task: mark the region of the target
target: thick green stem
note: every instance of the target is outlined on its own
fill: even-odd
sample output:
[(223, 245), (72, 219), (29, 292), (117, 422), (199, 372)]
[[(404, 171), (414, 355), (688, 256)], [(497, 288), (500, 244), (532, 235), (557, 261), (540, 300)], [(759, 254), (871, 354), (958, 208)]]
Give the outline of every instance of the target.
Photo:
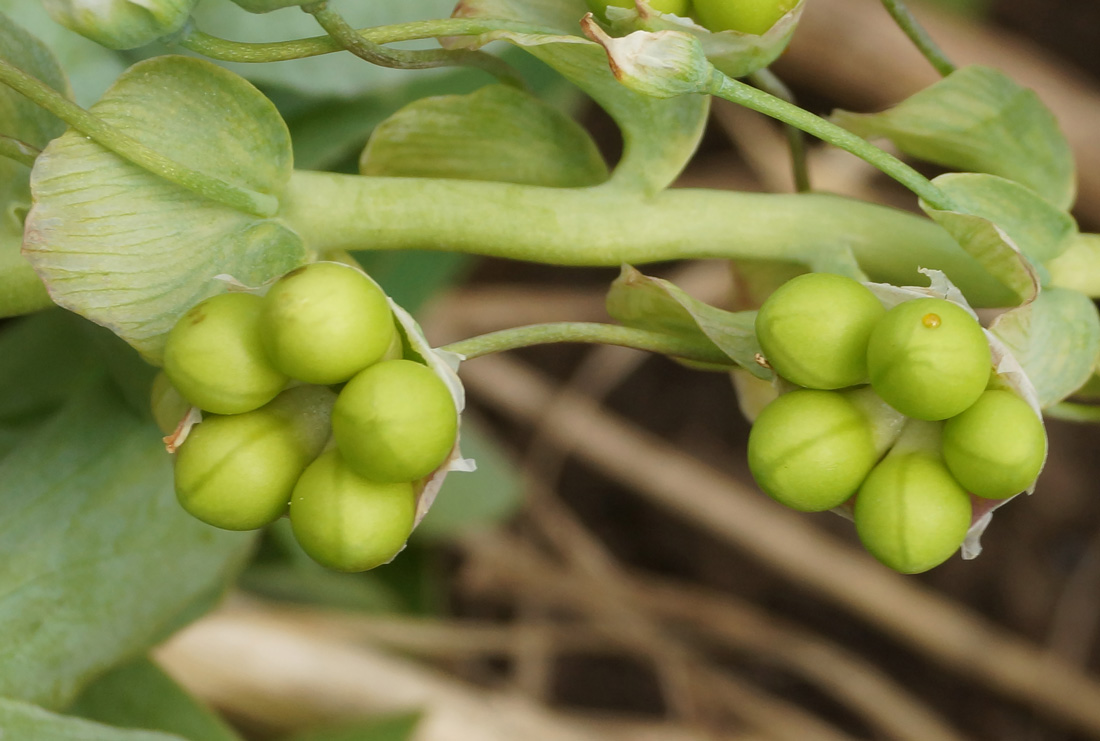
[(926, 285), (917, 267), (942, 269), (977, 306), (1008, 306), (1018, 301), (1014, 293), (995, 280), (939, 226), (919, 216), (850, 199), (820, 194), (779, 195), (691, 189), (666, 190), (648, 199), (612, 188), (562, 189), (476, 181), (370, 177), (298, 171), (283, 194), (281, 215), (316, 251), (422, 249), (468, 253), (560, 265), (613, 266), (695, 258), (762, 259), (814, 264), (819, 258), (849, 250), (870, 278), (901, 285)]
[(1061, 402), (1043, 410), (1044, 416), (1065, 421), (1081, 423), (1100, 423), (1100, 406), (1071, 402)]
[(153, 173), (211, 199), (239, 210), (263, 217), (272, 216), (278, 210), (278, 201), (274, 196), (239, 187), (218, 178), (184, 166), (139, 142), (72, 102), (53, 89), (4, 60), (0, 59), (0, 81), (28, 98), (102, 146), (127, 160)]
[(946, 76), (955, 71), (956, 67), (932, 39), (908, 9), (903, 0), (882, 0), (884, 7), (902, 30), (929, 62), (942, 76)]
[(405, 69), (423, 69), (456, 66), (467, 66), (480, 69), (496, 77), (502, 82), (522, 89), (524, 85), (522, 78), (505, 62), (481, 51), (462, 49), (440, 49), (413, 51), (390, 49), (364, 38), (337, 12), (328, 7), (327, 1), (302, 6), (302, 10), (312, 15), (326, 32), (344, 48), (367, 62), (388, 68)]
[[(340, 51), (345, 48), (329, 35), (282, 42), (253, 43), (230, 41), (207, 34), (191, 26), (174, 42), (191, 51), (214, 59), (243, 63), (261, 63), (306, 58)], [(462, 36), (474, 36), (495, 31), (505, 30), (520, 33), (556, 33), (553, 31), (522, 23), (498, 20), (451, 18), (406, 23), (356, 30), (357, 34), (366, 41), (378, 45), (410, 40)]]
[(32, 168), (40, 151), (35, 147), (20, 140), (8, 136), (0, 135), (0, 157), (4, 157), (20, 163)]
[(697, 342), (687, 338), (621, 326), (596, 323), (562, 322), (516, 327), (471, 338), (447, 345), (441, 349), (457, 353), (470, 359), (494, 353), (542, 344), (567, 343), (591, 343), (621, 346), (700, 362), (731, 365), (730, 359), (713, 345)]
[(714, 70), (707, 92), (782, 121), (853, 154), (879, 169), (909, 189), (935, 209), (950, 211), (956, 210), (956, 206), (946, 194), (914, 169), (853, 133), (796, 106)]

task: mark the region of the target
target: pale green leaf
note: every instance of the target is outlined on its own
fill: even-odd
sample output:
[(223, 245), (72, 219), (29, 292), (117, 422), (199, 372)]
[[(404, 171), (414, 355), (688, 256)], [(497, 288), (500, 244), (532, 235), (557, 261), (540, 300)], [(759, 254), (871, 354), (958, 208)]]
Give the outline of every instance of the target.
[(360, 173), (366, 175), (471, 179), (557, 187), (583, 187), (597, 184), (607, 179), (607, 168), (590, 136), (578, 123), (527, 93), (504, 85), (489, 85), (469, 95), (453, 95), (422, 99), (405, 107), (376, 128), (360, 160)]
[(709, 96), (688, 95), (667, 99), (659, 99), (633, 92), (617, 81), (610, 68), (603, 48), (580, 35), (579, 22), (588, 10), (584, 0), (463, 0), (455, 10), (455, 16), (519, 21), (546, 29), (545, 33), (493, 32), (460, 43), (481, 45), (493, 40), (504, 40), (521, 47), (548, 64), (591, 96), (616, 122), (622, 131), (624, 144), (622, 156), (608, 184), (654, 193), (668, 186), (679, 174), (695, 151), (704, 129), (709, 108)]
[(1100, 351), (1100, 322), (1095, 305), (1083, 294), (1068, 289), (1050, 288), (1042, 291), (1034, 302), (1005, 313), (996, 319), (990, 329), (1012, 352), (1026, 372), (1036, 389), (1041, 407), (1046, 408), (1064, 399), (1086, 383), (1092, 374)]
[(1065, 251), (1077, 235), (1077, 225), (1071, 215), (1057, 208), (1028, 188), (1013, 181), (992, 175), (975, 173), (958, 173), (939, 176), (933, 182), (951, 198), (961, 211), (983, 217), (996, 224), (1035, 266), (1041, 266)]
[(1094, 298), (1100, 297), (1100, 234), (1077, 234), (1066, 251), (1047, 264), (1052, 285), (1075, 290)]
[(191, 741), (240, 741), (240, 737), (219, 717), (192, 697), (150, 660), (142, 658), (115, 668), (101, 676), (88, 686), (67, 710), (68, 714), (116, 727), (162, 731), (175, 734)]
[(449, 477), (428, 514), (415, 531), (414, 538), (442, 539), (451, 538), (468, 532), (497, 526), (516, 513), (522, 503), (523, 489), (521, 477), (514, 462), (508, 458), (495, 440), (474, 420), (464, 418), (461, 434), (463, 454), (477, 461), (477, 471)]
[[(25, 216), (31, 205), (29, 182), (30, 170), (26, 165), (0, 156), (0, 317), (22, 314), (48, 306), (50, 301), (43, 285), (29, 264), (20, 254)], [(46, 46), (0, 12), (0, 57), (64, 94), (69, 95), (68, 83), (59, 65)], [(40, 149), (64, 131), (64, 124), (20, 94), (4, 85), (0, 85), (0, 133)]]
[(0, 738), (13, 741), (186, 741), (180, 736), (141, 730), (125, 730), (77, 718), (54, 714), (32, 704), (10, 699), (0, 698)]
[[(215, 277), (227, 274), (250, 286), (266, 282), (308, 261), (308, 253), (297, 234), (275, 219), (260, 219), (214, 202), (135, 166), (75, 132), (68, 132), (45, 149), (31, 177), (35, 205), (28, 218), (24, 252), (45, 281), (53, 301), (111, 329), (154, 363), (159, 361), (165, 336), (181, 314), (204, 298), (225, 291), (225, 283)], [(134, 65), (91, 110), (154, 149), (186, 165), (257, 192), (278, 196), (292, 171), (290, 138), (274, 106), (246, 81), (210, 63), (183, 57), (160, 57)]]
[(646, 276), (630, 266), (624, 266), (621, 275), (614, 281), (607, 297), (606, 303), (608, 314), (626, 326), (690, 338), (712, 344), (736, 363), (760, 378), (771, 378), (771, 372), (756, 362), (755, 358), (761, 351), (755, 335), (754, 325), (756, 312), (728, 312), (696, 300), (668, 281)]
[(1073, 203), (1076, 186), (1074, 159), (1070, 148), (1053, 115), (1032, 90), (1022, 87), (998, 70), (975, 65), (962, 68), (882, 113), (858, 114), (838, 110), (832, 117), (835, 122), (865, 138), (886, 137), (906, 154), (953, 169), (993, 174), (1018, 182), (1032, 189), (1059, 209), (1068, 209)]
[(0, 636), (0, 695), (54, 707), (65, 707), (86, 683), (123, 659), (138, 654), (163, 637), (194, 601), (227, 582), (251, 547), (251, 535), (216, 530), (187, 515), (175, 500), (170, 461), (154, 425), (135, 416), (109, 382), (96, 376), (51, 419), (33, 431), (0, 464)]

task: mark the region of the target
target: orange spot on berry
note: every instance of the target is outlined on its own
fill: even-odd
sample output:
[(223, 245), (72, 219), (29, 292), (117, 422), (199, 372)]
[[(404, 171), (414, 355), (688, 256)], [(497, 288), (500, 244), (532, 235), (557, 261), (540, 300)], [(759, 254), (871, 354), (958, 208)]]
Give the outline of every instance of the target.
[(928, 328), (935, 328), (941, 325), (941, 317), (934, 313), (928, 313), (922, 317), (922, 324)]

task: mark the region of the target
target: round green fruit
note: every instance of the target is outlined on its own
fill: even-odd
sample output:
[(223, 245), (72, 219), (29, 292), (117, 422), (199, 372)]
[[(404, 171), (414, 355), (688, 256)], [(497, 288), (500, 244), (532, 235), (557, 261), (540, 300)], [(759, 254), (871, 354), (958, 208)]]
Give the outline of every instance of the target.
[(694, 0), (694, 6), (701, 25), (714, 32), (732, 30), (757, 35), (765, 33), (783, 16), (797, 5), (798, 0)]
[(1020, 493), (1033, 483), (1038, 476), (1045, 458), (1047, 442), (1043, 423), (1027, 403), (1010, 391), (988, 390), (971, 406), (945, 423), (942, 445), (942, 451), (947, 467), (962, 486), (978, 496), (995, 499), (1005, 498)]
[(889, 456), (875, 467), (861, 487), (855, 501), (854, 518), (859, 538), (870, 553), (882, 563), (901, 573), (912, 574), (928, 570), (947, 560), (961, 545), (970, 527), (972, 514), (970, 498), (936, 456), (922, 451)]
[(246, 293), (225, 293), (205, 300), (186, 312), (169, 333), (164, 354), (164, 370), (172, 384), (192, 405), (216, 414), (238, 414), (259, 408), (275, 397), (290, 379), (272, 365), (264, 350), (258, 329), (263, 301), (260, 297)]
[(333, 412), (333, 431), (336, 442), (350, 467), (366, 478), (381, 482), (408, 482), (427, 476), (444, 461), (454, 446), (457, 434), (457, 413), (454, 401), (446, 385), (430, 368), (413, 361), (400, 359), (380, 362), (359, 373), (341, 391)]
[[(683, 17), (687, 17), (691, 4), (690, 0), (649, 0), (649, 6), (654, 10), (664, 13), (669, 13)], [(632, 9), (636, 7), (634, 0), (587, 0), (589, 8), (600, 18), (606, 19), (605, 9), (611, 6)]]
[(751, 473), (762, 490), (776, 501), (798, 510), (807, 512), (828, 510), (842, 504), (855, 493), (874, 465), (878, 457), (869, 421), (853, 404), (837, 392), (813, 390), (797, 390), (779, 397), (763, 409), (753, 424), (748, 441), (748, 461)]
[(957, 415), (974, 403), (986, 388), (992, 371), (992, 361), (988, 342), (978, 322), (960, 306), (943, 299), (927, 298), (907, 301), (891, 309), (873, 329), (868, 347), (868, 368), (873, 389), (889, 404), (905, 415), (920, 420), (942, 420)]
[(871, 332), (886, 311), (869, 289), (851, 278), (825, 273), (812, 273), (796, 277), (781, 286), (762, 305), (755, 321), (756, 333), (765, 357), (777, 374), (798, 385), (816, 389), (837, 389), (867, 382), (867, 347)]
[(345, 382), (361, 370), (381, 359), (389, 348), (395, 332), (391, 308), (385, 295), (372, 281), (355, 268), (337, 263), (322, 262), (309, 265), (290, 272), (273, 285), (264, 299), (264, 308), (260, 326), (264, 346), (274, 365), (291, 377), (313, 384), (335, 384)]
[(364, 571), (388, 562), (400, 552), (412, 531), (416, 506), (414, 489), (411, 483), (383, 483), (360, 477), (345, 462), (337, 449), (330, 449), (310, 465), (302, 475), (294, 489), (290, 507), (290, 521), (297, 541), (312, 558), (327, 567), (346, 572)]
[(316, 387), (299, 387), (287, 391), (269, 405), (245, 414), (223, 416), (211, 415), (195, 426), (177, 452), (175, 463), (175, 483), (177, 498), (186, 511), (206, 523), (226, 530), (252, 530), (269, 524), (285, 513), (296, 482), (306, 467), (321, 451), (329, 435), (329, 415), (336, 396), (327, 389)]

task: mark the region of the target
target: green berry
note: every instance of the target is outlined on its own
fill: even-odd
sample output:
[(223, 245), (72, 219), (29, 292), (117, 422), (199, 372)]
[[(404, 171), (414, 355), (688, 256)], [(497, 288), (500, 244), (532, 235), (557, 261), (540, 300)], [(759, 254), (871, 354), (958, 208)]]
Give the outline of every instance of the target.
[[(687, 16), (691, 4), (690, 0), (649, 0), (649, 6), (654, 10), (664, 13), (670, 13), (683, 17)], [(610, 6), (634, 9), (635, 5), (634, 0), (587, 0), (590, 9), (601, 18), (606, 19), (605, 10)]]
[(350, 266), (326, 262), (312, 264), (292, 271), (273, 285), (266, 296), (260, 327), (264, 346), (274, 365), (291, 377), (313, 384), (333, 384), (345, 382), (361, 370), (381, 359), (390, 346), (394, 333), (392, 312), (386, 296), (369, 278)]
[(816, 389), (835, 389), (866, 383), (868, 375), (866, 358), (868, 342), (873, 328), (887, 312), (869, 289), (851, 278), (825, 273), (811, 273), (794, 278), (781, 286), (763, 303), (755, 321), (756, 333), (765, 357), (777, 374), (798, 385)]
[(263, 301), (260, 297), (246, 293), (224, 293), (205, 300), (185, 313), (168, 335), (164, 356), (164, 369), (172, 384), (192, 405), (216, 414), (237, 414), (257, 409), (275, 397), (286, 385), (288, 377), (273, 366), (264, 351), (259, 332), (259, 324)]
[(290, 507), (290, 520), (297, 541), (312, 558), (327, 567), (346, 572), (364, 571), (389, 562), (404, 546), (413, 528), (416, 504), (412, 483), (382, 483), (363, 478), (348, 467), (337, 449), (330, 449), (310, 465), (295, 486)]
[(729, 30), (758, 35), (765, 33), (784, 15), (797, 5), (798, 0), (694, 0), (694, 7), (702, 25), (712, 31), (717, 32)]
[(942, 299), (924, 298), (905, 302), (891, 309), (875, 327), (868, 346), (868, 366), (872, 387), (886, 402), (905, 415), (922, 420), (942, 420), (957, 415), (974, 403), (986, 388), (993, 367), (988, 342), (978, 322), (960, 306)]
[(381, 482), (408, 482), (427, 476), (444, 461), (454, 446), (457, 434), (457, 411), (449, 390), (442, 380), (428, 367), (409, 360), (389, 360), (373, 365), (352, 378), (340, 393), (333, 414), (333, 431), (336, 442), (350, 467), (366, 478)]
[(267, 406), (244, 414), (223, 416), (211, 415), (195, 426), (176, 454), (175, 481), (177, 497), (184, 509), (203, 522), (228, 530), (251, 530), (270, 524), (285, 513), (296, 482), (306, 467), (320, 452), (329, 436), (329, 417), (335, 394), (325, 388), (304, 386), (288, 390)]
[(1046, 437), (1043, 423), (1027, 403), (1010, 391), (989, 389), (969, 408), (946, 422), (943, 435), (943, 455), (950, 472), (968, 491), (986, 498), (1001, 499), (1020, 493), (1035, 481), (1042, 467), (1046, 452)]
[(878, 456), (869, 420), (839, 392), (812, 390), (797, 390), (779, 397), (763, 409), (753, 424), (748, 443), (748, 459), (750, 470), (761, 489), (778, 502), (801, 511), (824, 511), (840, 505), (855, 493), (876, 462)]
[(160, 371), (155, 376), (152, 384), (150, 396), (150, 404), (154, 420), (161, 431), (167, 435), (174, 432), (191, 407), (190, 403), (172, 386), (170, 381), (164, 372)]
[(970, 498), (937, 457), (924, 451), (887, 456), (868, 476), (855, 500), (854, 519), (859, 538), (870, 553), (882, 563), (899, 572), (910, 574), (923, 572), (945, 561), (960, 547), (970, 527), (972, 514)]

